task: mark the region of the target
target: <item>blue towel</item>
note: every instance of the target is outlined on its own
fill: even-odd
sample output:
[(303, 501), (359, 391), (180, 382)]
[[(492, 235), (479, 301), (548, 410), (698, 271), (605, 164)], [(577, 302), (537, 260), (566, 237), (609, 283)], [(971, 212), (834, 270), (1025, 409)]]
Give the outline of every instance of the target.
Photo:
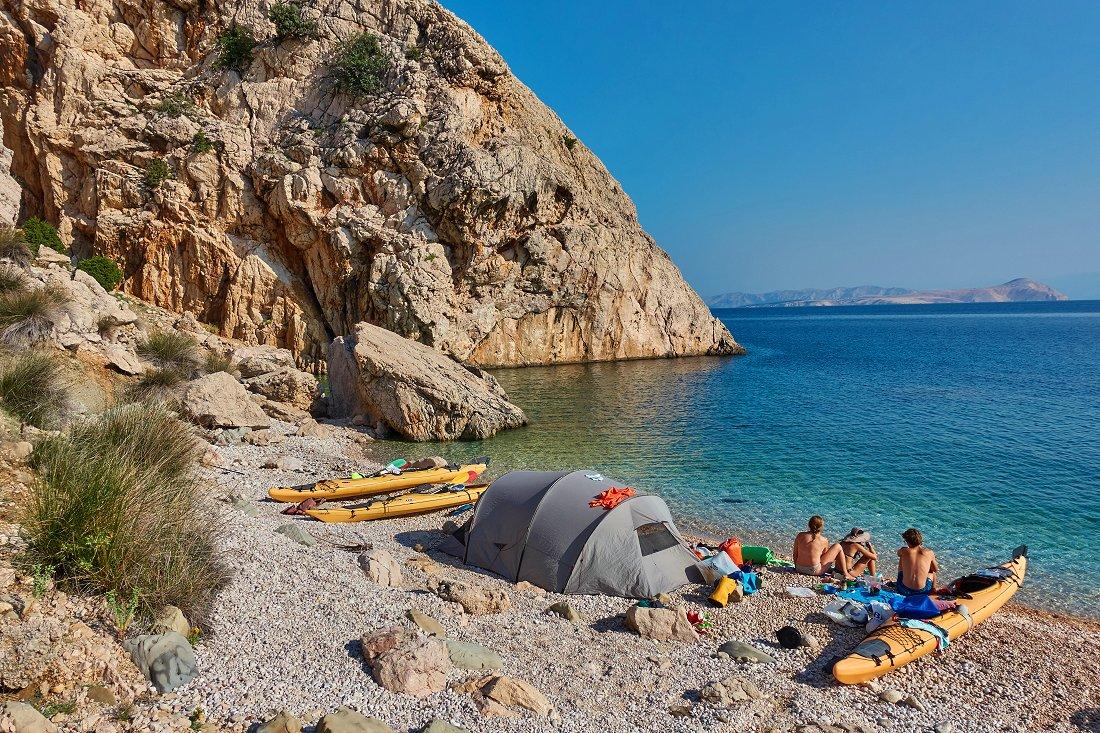
[(941, 651), (945, 649), (949, 646), (950, 641), (947, 631), (940, 627), (917, 619), (903, 619), (899, 622), (902, 627), (924, 630), (934, 635), (937, 642), (937, 649)]
[(742, 583), (743, 591), (745, 595), (751, 595), (759, 589), (760, 585), (759, 575), (755, 572), (741, 571), (735, 571), (727, 576), (733, 579), (738, 580)]
[(900, 595), (884, 589), (879, 590), (877, 594), (871, 594), (868, 589), (858, 587), (850, 590), (839, 591), (835, 594), (839, 597), (863, 603), (868, 605), (873, 601), (877, 601), (889, 604), (893, 606), (894, 602), (903, 598)]

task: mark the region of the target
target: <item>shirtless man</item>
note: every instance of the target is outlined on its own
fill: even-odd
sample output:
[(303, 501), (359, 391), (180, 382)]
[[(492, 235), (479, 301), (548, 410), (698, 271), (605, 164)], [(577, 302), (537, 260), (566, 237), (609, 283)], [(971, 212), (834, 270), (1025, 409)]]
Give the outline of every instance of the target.
[(831, 569), (841, 572), (845, 578), (850, 580), (855, 578), (848, 571), (846, 559), (840, 543), (831, 544), (821, 533), (825, 523), (822, 517), (815, 515), (808, 520), (808, 531), (800, 532), (795, 538), (793, 555), (796, 571), (805, 575), (818, 576)]
[(934, 552), (923, 546), (923, 536), (917, 528), (909, 528), (901, 535), (907, 545), (898, 550), (899, 562), (899, 570), (896, 589), (899, 594), (906, 595), (928, 594), (933, 590), (939, 567)]

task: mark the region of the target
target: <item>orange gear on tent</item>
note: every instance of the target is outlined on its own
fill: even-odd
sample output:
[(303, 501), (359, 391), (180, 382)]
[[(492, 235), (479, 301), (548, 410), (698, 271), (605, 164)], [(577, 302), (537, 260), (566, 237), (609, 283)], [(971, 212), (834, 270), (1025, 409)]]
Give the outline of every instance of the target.
[(624, 501), (635, 496), (637, 492), (634, 488), (628, 487), (615, 487), (602, 492), (589, 502), (589, 506), (594, 508), (601, 507), (607, 510), (614, 508)]

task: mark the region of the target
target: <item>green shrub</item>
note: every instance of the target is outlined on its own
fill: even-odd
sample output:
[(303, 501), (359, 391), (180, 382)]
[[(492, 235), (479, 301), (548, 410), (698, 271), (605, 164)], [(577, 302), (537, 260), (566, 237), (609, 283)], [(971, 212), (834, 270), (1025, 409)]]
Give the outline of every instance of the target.
[(125, 395), (125, 401), (130, 402), (166, 403), (173, 402), (176, 397), (176, 388), (186, 380), (186, 376), (180, 369), (168, 367), (148, 369), (142, 374), (138, 381), (127, 388)]
[(274, 24), (276, 28), (276, 41), (282, 41), (292, 39), (309, 39), (316, 38), (318, 33), (318, 25), (316, 21), (305, 18), (302, 14), (302, 9), (297, 4), (284, 2), (275, 2), (268, 11), (268, 17)]
[(56, 567), (59, 580), (86, 591), (110, 593), (128, 607), (133, 599), (138, 614), (145, 619), (167, 603), (181, 608), (190, 619), (202, 621), (213, 595), (226, 579), (226, 569), (214, 542), (220, 527), (200, 501), (200, 490), (193, 471), (201, 446), (191, 430), (163, 407), (140, 404), (119, 406), (73, 426), (69, 432), (38, 443), (30, 459), (40, 475), (23, 522), (29, 536), (31, 559)]
[(191, 150), (197, 154), (203, 154), (211, 151), (215, 149), (215, 144), (204, 132), (200, 130), (193, 135)]
[(565, 146), (569, 151), (573, 150), (578, 141), (578, 139), (569, 135), (563, 135), (562, 139)]
[(0, 267), (0, 296), (12, 293), (21, 292), (26, 290), (28, 286), (28, 282), (23, 272), (14, 267), (8, 266), (4, 267)]
[(31, 217), (24, 221), (21, 227), (26, 240), (31, 247), (33, 253), (36, 257), (40, 247), (45, 246), (63, 254), (68, 253), (55, 227), (51, 224), (35, 217)]
[(420, 46), (414, 44), (406, 48), (405, 55), (406, 59), (419, 61), (423, 57), (424, 51)]
[(208, 374), (219, 372), (224, 372), (233, 375), (235, 370), (231, 359), (227, 357), (214, 352), (207, 352), (204, 360), (203, 371)]
[(182, 92), (174, 92), (164, 97), (155, 107), (155, 110), (160, 113), (172, 118), (178, 118), (185, 115), (189, 115), (193, 113), (195, 109), (194, 102), (189, 96)]
[(187, 377), (196, 370), (201, 360), (198, 344), (191, 336), (175, 331), (158, 330), (149, 335), (147, 339), (137, 345), (137, 353), (145, 357), (164, 369), (173, 369)]
[(65, 370), (59, 360), (48, 352), (32, 349), (0, 355), (0, 407), (26, 424), (41, 428), (53, 425), (62, 417), (68, 402)]
[(0, 341), (13, 345), (31, 345), (45, 340), (53, 334), (55, 322), (60, 314), (61, 307), (67, 302), (68, 298), (65, 292), (53, 287), (18, 290), (0, 295)]
[(390, 60), (382, 48), (378, 37), (368, 32), (363, 32), (339, 44), (331, 64), (330, 72), (340, 90), (353, 95), (368, 95), (380, 91), (383, 87), (383, 76), (390, 67)]
[(105, 290), (109, 292), (115, 289), (122, 280), (122, 271), (114, 261), (104, 256), (94, 256), (79, 261), (76, 267), (92, 276)]
[(32, 245), (28, 241), (24, 230), (3, 225), (0, 229), (0, 259), (7, 259), (21, 267), (27, 267), (38, 253), (38, 244)]
[(216, 38), (218, 57), (215, 65), (219, 68), (243, 73), (251, 63), (257, 43), (250, 30), (234, 22)]
[(154, 158), (147, 164), (144, 175), (144, 182), (148, 188), (155, 189), (172, 176), (171, 170), (167, 162), (161, 158)]

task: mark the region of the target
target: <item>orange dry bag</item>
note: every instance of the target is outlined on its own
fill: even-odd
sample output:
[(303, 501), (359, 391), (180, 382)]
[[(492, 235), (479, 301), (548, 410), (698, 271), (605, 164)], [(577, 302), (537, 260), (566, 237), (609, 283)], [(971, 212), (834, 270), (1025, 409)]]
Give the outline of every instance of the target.
[(731, 537), (721, 544), (719, 549), (727, 554), (734, 563), (739, 566), (743, 564), (742, 547), (740, 539), (736, 537)]

